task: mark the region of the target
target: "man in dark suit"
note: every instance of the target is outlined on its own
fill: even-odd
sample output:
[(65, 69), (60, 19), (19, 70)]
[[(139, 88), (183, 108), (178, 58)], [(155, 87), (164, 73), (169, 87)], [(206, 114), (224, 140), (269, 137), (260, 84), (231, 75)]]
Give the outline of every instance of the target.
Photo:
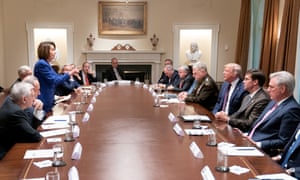
[(175, 87), (171, 85), (171, 86), (168, 87), (168, 90), (176, 91), (179, 92), (184, 91), (188, 91), (191, 86), (193, 83), (194, 79), (191, 74), (188, 66), (187, 65), (183, 65), (178, 68), (178, 73), (180, 78), (179, 83)]
[(209, 110), (212, 110), (213, 107), (216, 102), (218, 94), (218, 90), (217, 86), (215, 82), (210, 76), (207, 71), (207, 67), (204, 63), (200, 62), (198, 62), (193, 65), (193, 75), (197, 83), (192, 93), (188, 94), (185, 90), (185, 92), (181, 92), (178, 96), (180, 100), (183, 100), (187, 102), (193, 102), (198, 103), (204, 107)]
[(84, 62), (82, 65), (82, 69), (79, 72), (79, 74), (74, 76), (75, 80), (81, 85), (87, 85), (87, 86), (92, 84), (92, 83), (97, 81), (90, 69), (90, 64), (88, 62)]
[(299, 124), (294, 133), (292, 137), (286, 145), (282, 153), (276, 156), (272, 157), (272, 159), (278, 162), (282, 167), (286, 169), (287, 173), (291, 175), (296, 177), (296, 178), (300, 179), (300, 143), (296, 141), (299, 137), (300, 139), (300, 124)]
[(269, 96), (262, 87), (263, 87), (266, 78), (262, 72), (257, 70), (248, 70), (245, 75), (244, 82), (243, 80), (244, 85), (244, 89), (248, 91), (249, 93), (248, 95), (243, 98), (242, 104), (238, 111), (229, 116), (224, 112), (222, 111), (215, 114), (216, 119), (222, 121), (229, 122), (230, 125), (239, 129), (244, 132), (248, 132), (248, 131), (252, 124), (262, 112), (270, 100)]
[[(164, 70), (163, 70), (159, 79), (157, 83), (160, 84), (167, 84), (169, 80), (168, 76), (165, 74)], [(168, 65), (174, 66), (173, 65), (173, 61), (170, 59), (168, 58), (164, 60), (164, 67)], [(177, 70), (173, 70), (177, 73), (178, 73)]]
[(177, 70), (176, 72), (172, 65), (166, 65), (164, 68), (164, 72), (167, 78), (167, 80), (164, 85), (164, 83), (160, 83), (163, 84), (166, 88), (170, 86), (176, 87), (179, 84), (180, 78)]
[(14, 85), (11, 90), (10, 96), (4, 102), (0, 109), (0, 158), (1, 160), (4, 156), (13, 145), (18, 142), (39, 142), (42, 138), (38, 131), (35, 130), (29, 123), (27, 114), (24, 110), (27, 108), (32, 107), (33, 103), (35, 99), (35, 95), (33, 90), (33, 86), (31, 84), (23, 82), (19, 82)]
[[(65, 81), (57, 86), (56, 87), (55, 95), (60, 96), (66, 96), (72, 93), (72, 92), (79, 91), (78, 88), (80, 85), (74, 78), (73, 76), (70, 76), (70, 79), (66, 81)], [(70, 72), (72, 70), (72, 66), (70, 65), (64, 65), (63, 69), (62, 70), (62, 74)]]
[(107, 69), (105, 74), (108, 81), (119, 80), (125, 79), (124, 78), (124, 73), (118, 66), (118, 59), (114, 57), (111, 60), (111, 67), (108, 69)]
[(224, 78), (224, 83), (223, 83), (216, 103), (213, 109), (212, 113), (215, 114), (220, 111), (224, 111), (226, 114), (230, 115), (237, 111), (240, 107), (243, 99), (248, 93), (244, 88), (243, 86), (243, 82), (241, 78), (241, 66), (235, 63), (230, 63), (225, 65), (223, 74)]
[(260, 148), (270, 155), (278, 154), (277, 150), (283, 148), (288, 142), (300, 121), (300, 106), (294, 98), (293, 96), (293, 92), (295, 85), (295, 80), (292, 74), (286, 71), (281, 71), (270, 74), (270, 79), (269, 83), (268, 92), (272, 101), (269, 103), (262, 113), (258, 118), (253, 124), (248, 134), (248, 138)]

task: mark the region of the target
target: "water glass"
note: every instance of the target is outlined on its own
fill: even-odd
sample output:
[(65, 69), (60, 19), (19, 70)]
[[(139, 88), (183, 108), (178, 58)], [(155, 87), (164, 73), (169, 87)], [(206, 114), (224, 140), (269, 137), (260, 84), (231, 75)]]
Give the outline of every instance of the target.
[(49, 171), (51, 172), (47, 172), (46, 175), (46, 180), (60, 180), (60, 175), (58, 171)]

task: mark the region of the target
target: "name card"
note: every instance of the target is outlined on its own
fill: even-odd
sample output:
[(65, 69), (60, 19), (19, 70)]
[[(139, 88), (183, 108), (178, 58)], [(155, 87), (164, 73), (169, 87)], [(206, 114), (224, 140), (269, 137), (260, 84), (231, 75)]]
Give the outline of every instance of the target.
[(99, 95), (99, 94), (102, 90), (103, 89), (98, 89), (100, 90), (96, 91), (94, 95), (95, 97)]
[(82, 150), (82, 145), (78, 142), (77, 142), (74, 147), (72, 155), (72, 159), (75, 160), (79, 160), (81, 158)]
[(203, 180), (215, 180), (215, 178), (212, 173), (209, 167), (206, 165), (201, 171), (201, 173)]
[(87, 122), (88, 121), (90, 117), (89, 113), (86, 112), (83, 117), (82, 121), (85, 122)]
[(177, 118), (176, 117), (171, 111), (168, 116), (169, 120), (172, 122), (177, 122)]
[(93, 104), (89, 104), (88, 108), (87, 109), (88, 112), (91, 112), (92, 111), (94, 107)]
[(93, 105), (96, 101), (96, 97), (94, 95), (91, 100), (91, 102)]
[(73, 166), (69, 169), (68, 174), (68, 180), (79, 180), (79, 176), (78, 169), (74, 166)]
[(202, 152), (196, 143), (193, 141), (190, 145), (190, 149), (192, 152), (194, 156), (194, 157), (199, 158), (203, 158), (203, 153)]
[(173, 127), (173, 129), (176, 133), (176, 134), (180, 136), (184, 136), (184, 131), (183, 130), (177, 122)]
[(79, 126), (75, 125), (73, 129), (73, 137), (75, 138), (79, 137), (80, 133), (80, 129)]

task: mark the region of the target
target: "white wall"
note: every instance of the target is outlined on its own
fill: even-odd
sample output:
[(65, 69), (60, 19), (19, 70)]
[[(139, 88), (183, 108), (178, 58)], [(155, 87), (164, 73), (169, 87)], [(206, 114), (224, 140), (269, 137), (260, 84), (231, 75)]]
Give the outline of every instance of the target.
[(3, 13), (2, 13), (3, 11), (2, 0), (0, 0), (0, 86), (3, 86), (4, 84), (4, 66), (5, 64), (4, 59), (4, 55), (3, 38)]
[[(129, 43), (138, 50), (151, 49), (150, 37), (155, 33), (160, 39), (157, 49), (165, 51), (165, 55), (161, 58), (163, 59), (168, 57), (173, 58), (173, 24), (220, 24), (218, 59), (218, 68), (217, 72), (222, 72), (224, 64), (231, 62), (234, 58), (235, 52), (236, 36), (238, 24), (240, 7), (240, 0), (176, 0), (148, 0), (148, 24), (147, 35), (141, 36), (130, 36), (124, 37), (120, 36), (108, 37), (98, 36), (98, 0), (28, 0), (24, 1), (18, 0), (3, 0), (3, 21), (4, 27), (1, 25), (0, 34), (3, 27), (4, 34), (3, 39), (0, 38), (0, 53), (4, 49), (5, 59), (5, 70), (1, 71), (5, 76), (2, 83), (8, 87), (16, 78), (16, 69), (23, 64), (28, 64), (27, 41), (26, 23), (74, 23), (74, 53), (73, 55), (75, 64), (81, 64), (83, 58), (81, 51), (85, 49), (87, 36), (92, 33), (96, 38), (94, 49), (101, 50), (110, 50), (116, 43)], [(217, 74), (217, 80), (222, 80), (222, 73)], [(229, 50), (225, 52), (225, 45), (228, 45)], [(1, 42), (4, 42), (4, 47), (1, 48)]]

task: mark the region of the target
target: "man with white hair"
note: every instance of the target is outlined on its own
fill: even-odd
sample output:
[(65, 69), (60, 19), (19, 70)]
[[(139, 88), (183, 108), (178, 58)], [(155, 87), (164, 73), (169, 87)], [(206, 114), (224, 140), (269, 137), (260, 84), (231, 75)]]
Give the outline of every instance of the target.
[(249, 131), (248, 135), (248, 139), (250, 140), (263, 150), (270, 155), (278, 154), (277, 150), (283, 148), (288, 142), (292, 136), (300, 121), (300, 106), (297, 102), (293, 96), (293, 93), (295, 85), (295, 80), (292, 74), (286, 71), (278, 71), (280, 72), (271, 73), (269, 77), (270, 77), (269, 85), (267, 90), (269, 94), (272, 101), (269, 103), (261, 114), (253, 124)]
[(223, 83), (219, 93), (217, 101), (212, 112), (214, 114), (221, 111), (225, 112), (229, 116), (238, 110), (240, 107), (243, 99), (248, 93), (244, 88), (241, 72), (241, 66), (235, 63), (229, 63), (224, 66), (223, 77), (224, 75), (224, 83)]
[(216, 83), (208, 73), (206, 64), (205, 64), (201, 62), (198, 62), (193, 65), (193, 76), (197, 82), (196, 85), (191, 94), (189, 94), (185, 91), (186, 92), (181, 92), (178, 96), (180, 100), (183, 100), (187, 102), (192, 102), (197, 103), (209, 110), (212, 110), (213, 107), (216, 102), (218, 94), (218, 89)]

